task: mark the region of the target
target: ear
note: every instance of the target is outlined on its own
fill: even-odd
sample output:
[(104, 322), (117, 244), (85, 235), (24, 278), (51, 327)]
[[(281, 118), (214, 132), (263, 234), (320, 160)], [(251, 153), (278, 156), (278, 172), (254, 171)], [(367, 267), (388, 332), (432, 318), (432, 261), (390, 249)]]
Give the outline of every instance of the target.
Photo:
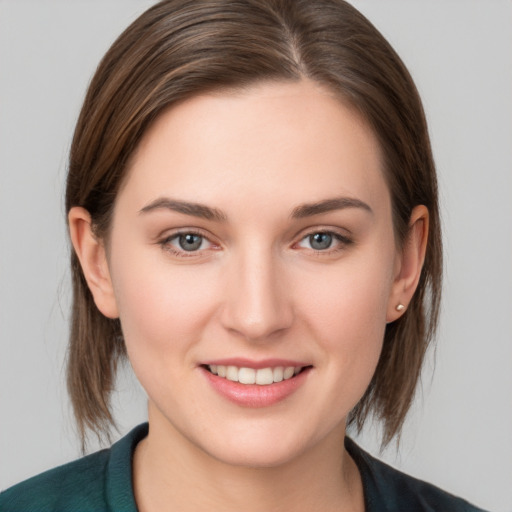
[[(409, 224), (409, 231), (397, 260), (394, 279), (391, 292), (389, 299), (386, 319), (388, 323), (392, 322), (399, 318), (406, 310), (416, 290), (420, 278), (425, 256), (429, 227), (429, 213), (427, 207), (420, 205), (414, 208), (412, 212)], [(398, 305), (403, 305), (404, 307), (397, 310)]]
[(81, 207), (72, 207), (68, 215), (68, 220), (71, 240), (75, 251), (80, 262), (85, 279), (92, 294), (96, 305), (103, 315), (109, 318), (118, 318), (118, 309), (116, 303), (105, 250), (104, 243), (96, 237), (92, 229), (90, 213), (85, 209)]

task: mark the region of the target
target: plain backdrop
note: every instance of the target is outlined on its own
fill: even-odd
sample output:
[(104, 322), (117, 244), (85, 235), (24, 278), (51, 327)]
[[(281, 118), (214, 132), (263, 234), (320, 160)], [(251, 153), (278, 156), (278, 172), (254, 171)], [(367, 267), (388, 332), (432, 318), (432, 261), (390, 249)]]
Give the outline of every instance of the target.
[[(406, 425), (399, 451), (393, 445), (381, 455), (385, 460), (411, 474), (434, 483), (485, 508), (499, 512), (512, 511), (512, 4), (511, 0), (354, 0), (354, 4), (381, 30), (402, 57), (416, 81), (426, 108), (439, 175), (446, 256), (443, 311), (436, 352), (429, 355), (418, 396)], [(126, 25), (153, 2), (145, 0), (0, 0), (0, 489), (80, 455), (64, 384), (64, 365), (69, 304), (68, 255), (63, 204), (66, 159), (74, 124), (88, 82), (101, 56)], [(127, 370), (119, 380), (120, 391), (114, 399), (121, 435), (146, 418), (144, 394)], [(370, 427), (357, 439), (364, 447), (378, 455), (378, 429)]]

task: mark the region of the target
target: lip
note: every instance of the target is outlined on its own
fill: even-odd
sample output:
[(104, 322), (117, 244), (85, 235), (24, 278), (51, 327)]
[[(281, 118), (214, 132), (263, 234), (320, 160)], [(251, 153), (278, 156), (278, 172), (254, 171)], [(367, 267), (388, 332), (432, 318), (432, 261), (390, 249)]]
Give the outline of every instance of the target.
[[(253, 408), (262, 408), (271, 406), (284, 400), (293, 394), (305, 383), (312, 368), (310, 365), (302, 365), (295, 362), (281, 360), (270, 360), (255, 362), (253, 361), (248, 364), (239, 359), (226, 359), (204, 364), (211, 364), (230, 365), (258, 369), (273, 366), (306, 366), (301, 372), (290, 379), (268, 385), (246, 384), (231, 381), (227, 379), (213, 374), (202, 365), (199, 369), (213, 389), (221, 396), (231, 402), (239, 406)], [(272, 365), (268, 363), (272, 361)], [(278, 364), (273, 363), (278, 361)]]
[(217, 365), (243, 367), (254, 369), (256, 370), (271, 367), (302, 367), (310, 366), (312, 364), (295, 360), (281, 359), (273, 358), (256, 361), (244, 358), (227, 358), (223, 359), (210, 360), (201, 362), (201, 366)]

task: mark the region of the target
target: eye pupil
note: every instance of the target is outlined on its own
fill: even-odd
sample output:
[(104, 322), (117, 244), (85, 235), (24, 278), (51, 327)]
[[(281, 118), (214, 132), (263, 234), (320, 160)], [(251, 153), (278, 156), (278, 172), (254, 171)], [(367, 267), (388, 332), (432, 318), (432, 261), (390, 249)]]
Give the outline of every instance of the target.
[(311, 247), (316, 250), (321, 250), (326, 249), (330, 247), (332, 243), (332, 235), (328, 233), (316, 233), (311, 235), (310, 235), (309, 239)]
[(179, 242), (180, 248), (186, 251), (194, 251), (200, 248), (202, 243), (203, 239), (200, 235), (197, 235), (190, 233), (179, 236)]

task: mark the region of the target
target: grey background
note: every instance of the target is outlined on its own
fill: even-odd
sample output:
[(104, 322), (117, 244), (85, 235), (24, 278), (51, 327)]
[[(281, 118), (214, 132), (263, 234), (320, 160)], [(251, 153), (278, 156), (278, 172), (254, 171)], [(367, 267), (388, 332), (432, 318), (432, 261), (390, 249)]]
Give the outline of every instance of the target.
[[(405, 428), (399, 451), (392, 447), (382, 454), (384, 459), (414, 475), (434, 483), (481, 506), (499, 512), (512, 511), (512, 2), (508, 0), (354, 0), (354, 4), (364, 12), (392, 43), (413, 74), (425, 103), (439, 173), (446, 254), (445, 296), (437, 350), (427, 362), (419, 394)], [(143, 0), (0, 0), (0, 489), (80, 455), (63, 382), (69, 300), (68, 255), (63, 208), (63, 194), (67, 154), (80, 103), (95, 66), (112, 41), (131, 20), (153, 2)], [(121, 434), (145, 419), (144, 395), (127, 370), (121, 376), (115, 402)], [(369, 450), (378, 453), (376, 430), (370, 426), (358, 440)]]

